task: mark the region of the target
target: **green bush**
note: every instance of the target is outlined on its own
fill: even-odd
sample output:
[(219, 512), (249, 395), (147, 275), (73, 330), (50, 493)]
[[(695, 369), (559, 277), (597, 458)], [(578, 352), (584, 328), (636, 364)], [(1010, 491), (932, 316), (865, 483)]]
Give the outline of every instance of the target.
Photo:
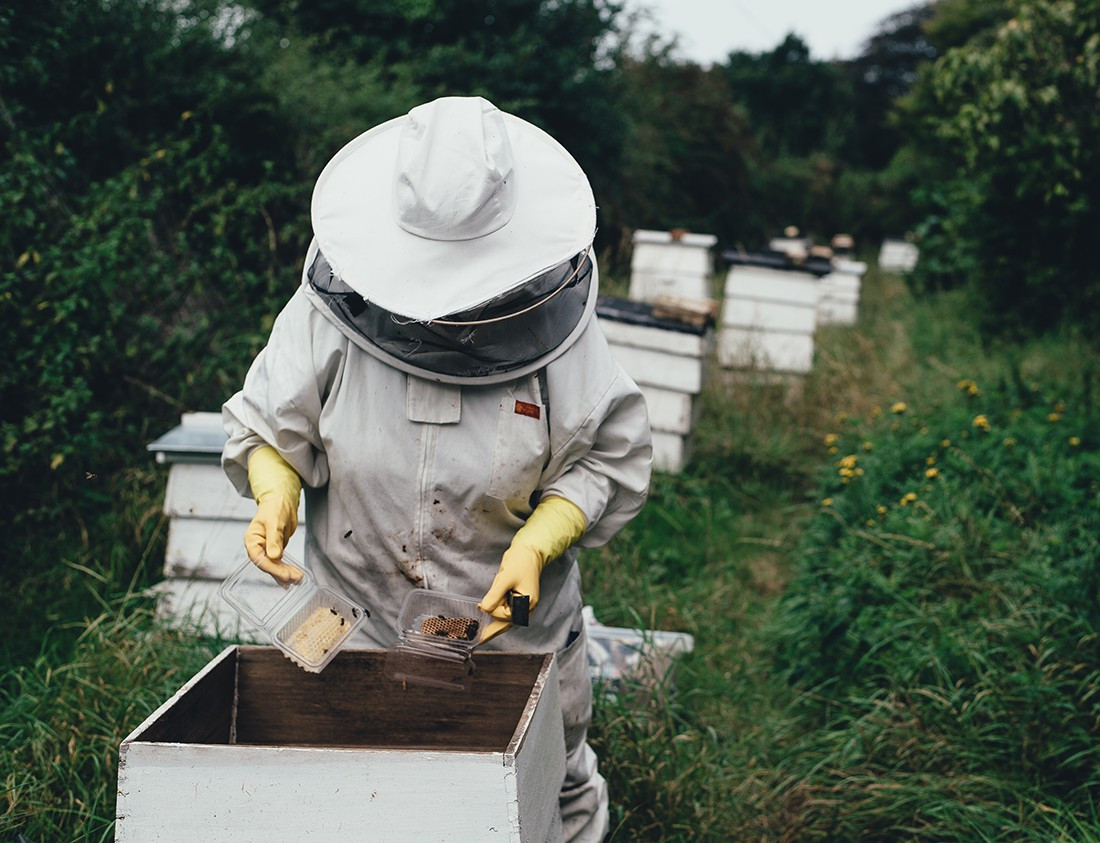
[(31, 840), (113, 841), (118, 751), (121, 740), (199, 670), (220, 649), (220, 644), (159, 628), (151, 609), (135, 599), (119, 600), (103, 614), (82, 624), (73, 659), (59, 666), (46, 657), (0, 676), (0, 820), (0, 835), (19, 830)]
[(922, 255), (914, 281), (926, 288), (970, 285), (982, 304), (987, 328), (1002, 332), (1048, 330), (1064, 322), (1094, 329), (1100, 324), (1100, 273), (1096, 268), (1094, 240), (1100, 225), (1100, 147), (1086, 139), (1100, 135), (1100, 113), (1095, 104), (1100, 75), (1100, 4), (1095, 0), (1013, 2), (1006, 4), (1015, 16), (964, 47), (950, 50), (936, 62), (909, 109), (919, 128), (917, 147), (938, 177), (915, 188), (915, 200), (930, 213), (920, 232)]
[[(1088, 822), (1094, 813), (1100, 708), (1100, 462), (1092, 370), (1070, 388), (1018, 378), (985, 385), (963, 377), (937, 406), (891, 405), (866, 420), (850, 420), (825, 440), (831, 464), (821, 484), (821, 504), (798, 549), (798, 567), (776, 625), (779, 657), (795, 686), (809, 693), (804, 713), (814, 721), (827, 756), (830, 803), (840, 832), (876, 828), (938, 840), (1000, 839), (1019, 839), (1024, 830), (1042, 840), (1044, 805), (1066, 822)], [(1029, 795), (1035, 801), (1014, 805), (1009, 794)], [(1007, 822), (1014, 832), (997, 831)]]

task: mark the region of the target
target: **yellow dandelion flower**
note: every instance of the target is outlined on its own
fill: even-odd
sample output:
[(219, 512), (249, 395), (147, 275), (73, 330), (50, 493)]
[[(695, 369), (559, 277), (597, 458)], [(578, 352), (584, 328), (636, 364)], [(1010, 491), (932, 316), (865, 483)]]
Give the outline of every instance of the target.
[(1059, 412), (1054, 412), (1047, 415), (1047, 422), (1055, 423), (1061, 420), (1062, 416)]
[(857, 462), (857, 457), (853, 454), (849, 454), (839, 460), (836, 464), (838, 468), (847, 468), (849, 469), (854, 468)]
[(913, 492), (908, 492), (898, 501), (902, 506), (906, 506), (913, 501), (917, 500), (917, 494)]
[(972, 420), (972, 426), (987, 432), (990, 430), (990, 424), (987, 416), (983, 414), (980, 414)]
[(933, 454), (932, 456), (927, 457), (925, 461), (927, 465), (931, 466), (936, 464), (937, 460)]
[(956, 387), (961, 390), (972, 396), (976, 396), (980, 394), (980, 391), (975, 381), (971, 379), (964, 379), (957, 382)]
[(945, 449), (950, 447), (951, 443), (950, 439), (945, 438), (940, 441), (940, 447)]
[(865, 472), (863, 468), (858, 467), (854, 470), (854, 474), (857, 476), (863, 476)]
[(833, 503), (833, 498), (827, 497), (822, 500), (822, 506), (827, 507), (831, 506)]
[(871, 452), (873, 449), (873, 443), (869, 441), (862, 442), (862, 450), (865, 452)]
[(905, 402), (896, 402), (891, 406), (890, 411), (895, 414), (901, 414), (907, 411), (908, 407)]
[(887, 513), (888, 509), (885, 505), (879, 505), (876, 507), (876, 511), (880, 516)]
[(834, 455), (838, 453), (838, 448), (834, 446), (829, 448), (828, 452), (830, 455)]
[(855, 473), (852, 468), (845, 467), (841, 467), (838, 472), (842, 477), (848, 478), (853, 477)]
[(824, 444), (827, 446), (832, 446), (836, 444), (838, 440), (837, 434), (833, 433), (828, 433), (824, 438)]
[(1078, 447), (1081, 443), (1080, 438), (1076, 436), (1072, 436), (1068, 438), (1068, 444), (1073, 447)]
[(940, 472), (937, 468), (933, 467), (929, 468), (925, 471), (925, 477), (931, 479), (938, 477)]

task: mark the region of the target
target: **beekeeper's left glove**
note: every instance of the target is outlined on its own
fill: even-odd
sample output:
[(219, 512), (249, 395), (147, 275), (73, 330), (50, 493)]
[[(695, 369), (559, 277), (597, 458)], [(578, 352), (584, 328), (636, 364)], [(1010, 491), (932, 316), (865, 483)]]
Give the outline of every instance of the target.
[(498, 572), (491, 586), (478, 605), (480, 609), (492, 615), (494, 620), (486, 629), (479, 642), (485, 643), (511, 627), (511, 611), (506, 603), (510, 591), (529, 596), (531, 611), (538, 605), (540, 574), (547, 564), (560, 556), (578, 539), (584, 534), (587, 524), (585, 516), (577, 506), (565, 498), (550, 496), (542, 500), (515, 535), (508, 549), (503, 555)]
[(251, 561), (283, 586), (301, 581), (303, 575), (301, 570), (281, 560), (286, 545), (297, 526), (297, 513), (301, 488), (301, 478), (273, 447), (265, 445), (255, 450), (248, 459), (248, 478), (257, 507), (257, 512), (245, 532), (245, 547)]

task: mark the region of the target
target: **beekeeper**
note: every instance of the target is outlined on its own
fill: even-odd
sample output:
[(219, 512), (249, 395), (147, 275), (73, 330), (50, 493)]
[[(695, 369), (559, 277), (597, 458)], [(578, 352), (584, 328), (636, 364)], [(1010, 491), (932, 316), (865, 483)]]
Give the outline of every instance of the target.
[[(224, 468), (237, 489), (259, 504), (244, 539), (251, 560), (282, 583), (301, 576), (280, 558), (295, 525), (301, 488), (305, 487), (306, 562), (318, 580), (369, 606), (372, 614), (355, 645), (384, 648), (395, 644), (397, 613), (409, 589), (430, 589), (475, 596), (494, 617), (485, 648), (557, 653), (568, 765), (560, 799), (565, 840), (599, 841), (608, 828), (606, 785), (586, 736), (592, 708), (576, 547), (599, 547), (643, 506), (650, 476), (651, 442), (645, 403), (638, 389), (613, 359), (594, 317), (599, 274), (592, 253), (597, 211), (587, 177), (569, 153), (542, 130), (478, 97), (445, 97), (368, 130), (341, 149), (319, 175), (312, 199), (313, 240), (306, 255), (300, 286), (275, 321), (269, 340), (248, 371), (243, 388), (224, 405)], [(530, 626), (510, 626), (507, 593), (530, 595)]]

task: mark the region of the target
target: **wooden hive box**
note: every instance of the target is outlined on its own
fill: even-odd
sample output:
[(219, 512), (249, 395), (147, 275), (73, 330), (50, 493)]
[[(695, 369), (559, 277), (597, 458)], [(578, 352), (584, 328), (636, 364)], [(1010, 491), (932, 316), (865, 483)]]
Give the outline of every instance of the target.
[(812, 369), (819, 289), (818, 273), (803, 269), (746, 261), (730, 267), (727, 275), (717, 343), (717, 361), (724, 368), (803, 374)]
[(456, 692), (385, 678), (385, 650), (343, 650), (320, 675), (300, 671), (274, 647), (235, 646), (227, 648), (122, 741), (119, 754), (116, 842), (192, 841), (246, 843), (335, 840), (438, 841), (556, 841), (562, 839), (558, 798), (566, 766), (556, 664), (553, 656), (488, 652), (475, 654), (477, 671), (468, 690)]
[(866, 263), (838, 258), (833, 261), (833, 271), (821, 278), (821, 294), (819, 298), (817, 317), (819, 324), (853, 325), (857, 322), (862, 279), (863, 275), (866, 271)]
[(878, 260), (878, 264), (882, 269), (891, 271), (910, 272), (914, 269), (919, 257), (919, 250), (916, 245), (900, 238), (885, 238), (881, 245)]
[(646, 399), (653, 442), (654, 469), (678, 473), (690, 457), (690, 435), (701, 411), (701, 393), (706, 380), (707, 365), (713, 345), (713, 330), (709, 324), (695, 325), (655, 317), (653, 305), (642, 302), (604, 297), (597, 303), (597, 318), (616, 360), (637, 384)]
[[(220, 458), (226, 439), (219, 412), (185, 413), (179, 425), (147, 446), (158, 462), (170, 466), (162, 512), (168, 517), (168, 535), (165, 553), (164, 580), (155, 587), (160, 615), (170, 620), (194, 622), (210, 633), (232, 633), (239, 623), (236, 613), (222, 602), (217, 593), (218, 587), (243, 559), (243, 534), (255, 511), (255, 501), (240, 496), (229, 481), (220, 465)], [(288, 543), (287, 552), (293, 557), (303, 559), (306, 529), (303, 504), (299, 511), (299, 528)]]
[(714, 270), (711, 249), (718, 241), (714, 235), (672, 231), (658, 231), (638, 230), (634, 232), (629, 297), (637, 301), (652, 302), (659, 296), (672, 296), (699, 300), (710, 298), (709, 282)]

